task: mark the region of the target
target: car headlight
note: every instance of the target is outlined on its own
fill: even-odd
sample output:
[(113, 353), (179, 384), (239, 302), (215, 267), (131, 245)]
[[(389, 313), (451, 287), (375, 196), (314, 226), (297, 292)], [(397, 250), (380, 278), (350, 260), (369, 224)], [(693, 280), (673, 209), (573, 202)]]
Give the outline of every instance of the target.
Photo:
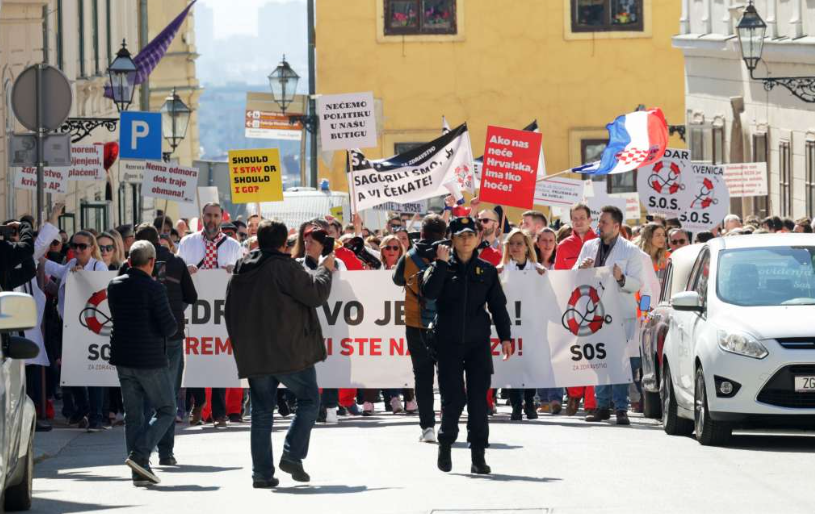
[(730, 332), (718, 330), (718, 343), (721, 349), (728, 352), (757, 359), (762, 359), (768, 355), (768, 350), (754, 337), (748, 333), (738, 332)]

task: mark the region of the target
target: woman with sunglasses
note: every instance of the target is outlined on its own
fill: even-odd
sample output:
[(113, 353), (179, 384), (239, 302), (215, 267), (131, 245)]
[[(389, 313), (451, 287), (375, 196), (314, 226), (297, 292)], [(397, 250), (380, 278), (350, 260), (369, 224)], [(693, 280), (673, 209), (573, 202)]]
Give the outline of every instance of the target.
[(108, 270), (118, 270), (121, 266), (123, 260), (119, 252), (115, 237), (111, 232), (104, 232), (98, 236), (97, 241), (102, 262), (107, 266)]
[[(537, 271), (541, 274), (545, 272), (545, 268), (537, 262), (537, 256), (532, 239), (529, 233), (517, 228), (510, 232), (504, 242), (504, 247), (502, 263), (498, 268), (499, 273), (505, 271)], [(511, 421), (522, 421), (522, 410), (529, 420), (538, 418), (534, 403), (535, 389), (509, 389), (510, 400), (512, 407)]]
[[(545, 227), (538, 232), (536, 240), (536, 249), (538, 253), (538, 262), (548, 270), (554, 269), (554, 265), (556, 257), (557, 241), (557, 234), (551, 227)], [(541, 405), (538, 410), (538, 413), (549, 413), (553, 415), (558, 415), (562, 410), (562, 404), (564, 393), (564, 388), (542, 388), (537, 390)]]
[[(58, 312), (64, 321), (65, 290), (69, 272), (83, 271), (108, 271), (108, 268), (102, 259), (96, 239), (93, 234), (87, 231), (79, 231), (72, 237), (70, 246), (75, 256), (65, 264), (61, 265), (43, 258), (40, 262), (44, 267), (45, 274), (52, 277), (59, 282), (58, 293)], [(102, 418), (102, 411), (104, 403), (104, 387), (73, 387), (67, 389), (73, 394), (76, 407), (80, 415), (87, 414), (79, 419), (79, 428), (87, 428), (88, 432), (97, 432), (103, 429)]]

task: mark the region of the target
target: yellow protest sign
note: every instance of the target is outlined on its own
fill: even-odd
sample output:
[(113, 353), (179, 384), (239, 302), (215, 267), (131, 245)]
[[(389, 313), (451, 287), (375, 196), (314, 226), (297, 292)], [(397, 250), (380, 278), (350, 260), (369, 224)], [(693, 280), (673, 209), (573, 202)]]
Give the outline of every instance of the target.
[(341, 205), (339, 206), (331, 207), (330, 210), (331, 216), (343, 223), (344, 223), (343, 212), (343, 206)]
[(228, 154), (232, 203), (247, 203), (283, 201), (282, 171), (278, 149), (256, 149), (251, 150), (230, 150)]

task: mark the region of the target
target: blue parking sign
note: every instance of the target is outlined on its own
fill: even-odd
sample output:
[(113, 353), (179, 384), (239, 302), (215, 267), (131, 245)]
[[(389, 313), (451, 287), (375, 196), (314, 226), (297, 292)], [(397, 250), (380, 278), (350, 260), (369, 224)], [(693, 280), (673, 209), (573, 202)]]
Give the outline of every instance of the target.
[(148, 112), (132, 112), (126, 111), (121, 113), (120, 124), (120, 158), (124, 159), (145, 160), (162, 160), (162, 133), (161, 114)]

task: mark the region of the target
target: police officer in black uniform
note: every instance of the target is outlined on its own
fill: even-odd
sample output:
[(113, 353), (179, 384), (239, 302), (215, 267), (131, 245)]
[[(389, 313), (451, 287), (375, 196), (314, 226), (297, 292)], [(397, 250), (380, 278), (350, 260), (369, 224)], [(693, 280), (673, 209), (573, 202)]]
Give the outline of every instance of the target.
[(439, 450), (437, 463), (440, 470), (448, 472), (452, 469), (451, 446), (457, 439), (459, 418), (466, 403), (468, 413), (468, 441), (472, 456), (471, 473), (487, 474), (491, 471), (484, 458), (489, 435), (487, 401), (493, 369), (490, 340), (491, 332), (491, 319), (484, 306), (488, 307), (501, 341), (504, 361), (511, 355), (510, 319), (506, 309), (506, 300), (495, 267), (477, 257), (478, 238), (474, 220), (468, 216), (453, 219), (450, 224), (453, 252), (446, 245), (439, 245), (433, 265), (426, 270), (422, 286), (423, 296), (436, 301), (437, 312), (434, 329), (435, 348), (438, 358), (438, 377), (443, 407), (441, 427), (438, 434)]

